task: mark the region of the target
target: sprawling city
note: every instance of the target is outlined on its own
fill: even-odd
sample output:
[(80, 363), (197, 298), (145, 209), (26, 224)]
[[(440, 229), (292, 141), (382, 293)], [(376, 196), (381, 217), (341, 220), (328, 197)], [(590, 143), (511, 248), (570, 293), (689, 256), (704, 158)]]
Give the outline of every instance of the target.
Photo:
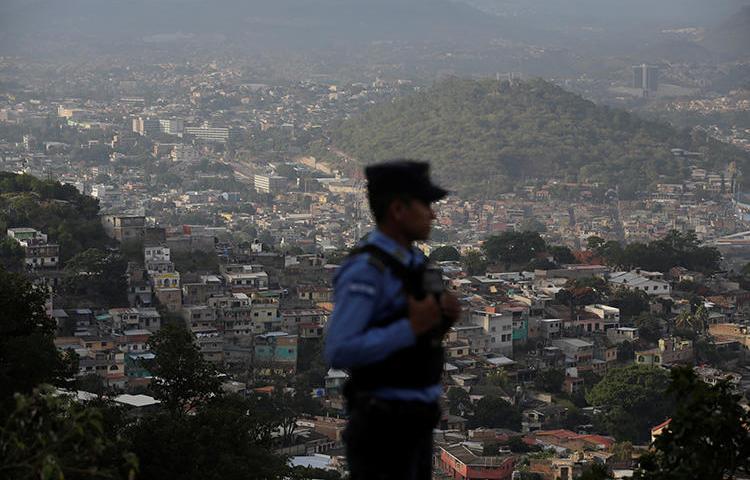
[[(399, 478), (537, 480), (750, 478), (750, 185), (743, 175), (750, 170), (750, 4), (737, 0), (713, 9), (687, 0), (667, 0), (659, 8), (638, 0), (631, 11), (613, 1), (565, 3), (548, 0), (419, 0), (375, 2), (326, 0), (265, 2), (183, 0), (11, 1), (0, 7), (0, 433), (0, 477), (11, 479), (320, 479)], [(427, 198), (387, 181), (384, 217), (378, 216), (375, 176), (364, 168), (400, 158), (429, 162), (432, 181), (450, 193)], [(354, 248), (378, 242), (404, 246), (399, 252), (439, 270), (440, 294), (422, 301), (392, 265)], [(438, 389), (410, 376), (382, 367), (429, 336), (443, 357)], [(438, 407), (418, 473), (393, 466), (377, 474), (371, 465), (400, 465), (404, 439), (423, 426), (411, 412), (435, 403)], [(427, 203), (433, 218), (429, 239), (418, 236), (399, 213)], [(428, 299), (448, 323), (436, 338), (420, 332), (419, 315)], [(361, 361), (342, 360), (330, 352), (362, 340)], [(401, 296), (402, 316), (384, 327), (389, 295)], [(364, 325), (339, 345), (341, 331)], [(446, 299), (455, 299), (460, 310), (452, 317)], [(429, 403), (415, 393), (434, 392)]]

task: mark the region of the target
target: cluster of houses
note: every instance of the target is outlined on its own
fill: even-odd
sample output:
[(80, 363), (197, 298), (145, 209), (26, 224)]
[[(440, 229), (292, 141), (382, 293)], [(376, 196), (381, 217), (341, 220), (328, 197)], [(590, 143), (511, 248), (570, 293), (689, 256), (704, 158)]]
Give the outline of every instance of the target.
[[(696, 365), (697, 355), (693, 339), (679, 337), (665, 328), (663, 337), (650, 342), (641, 338), (639, 328), (615, 306), (600, 302), (572, 306), (562, 303), (558, 294), (578, 280), (599, 276), (612, 289), (634, 291), (649, 300), (649, 312), (664, 320), (689, 313), (696, 308), (678, 288), (688, 280), (706, 285), (709, 293), (702, 297), (703, 335), (720, 351), (738, 354), (750, 348), (750, 333), (747, 324), (750, 294), (722, 275), (710, 278), (678, 267), (668, 272), (614, 271), (603, 265), (572, 264), (551, 270), (508, 272), (490, 270), (483, 275), (467, 275), (459, 262), (440, 262), (446, 287), (454, 291), (462, 302), (462, 317), (445, 336), (444, 389), (463, 389), (474, 404), (486, 395), (489, 378), (505, 378), (490, 394), (499, 395), (523, 415), (518, 432), (482, 427), (466, 428), (471, 405), (463, 405), (464, 416), (450, 414), (446, 396), (445, 412), (436, 433), (435, 469), (452, 478), (511, 478), (523, 460), (524, 470), (544, 479), (572, 478), (591, 462), (604, 463), (624, 476), (634, 464), (612, 455), (613, 438), (592, 433), (590, 425), (568, 421), (569, 410), (554, 401), (555, 393), (541, 390), (533, 380), (548, 369), (562, 372), (560, 392), (575, 397), (613, 368), (632, 363), (667, 368), (676, 365)], [(332, 278), (337, 267), (315, 253), (294, 255), (265, 251), (261, 245), (232, 246), (231, 253), (205, 229), (184, 227), (181, 238), (147, 226), (142, 216), (102, 217), (108, 233), (122, 242), (142, 244), (142, 261), (130, 262), (127, 274), (129, 307), (59, 309), (49, 304), (49, 313), (58, 323), (57, 348), (78, 353), (80, 376), (97, 375), (105, 386), (124, 395), (144, 395), (152, 378), (146, 362), (155, 356), (149, 349), (149, 338), (168, 322), (180, 322), (192, 332), (203, 357), (227, 374), (225, 384), (234, 391), (263, 393), (274, 387), (262, 387), (263, 379), (273, 376), (291, 379), (300, 371), (307, 370), (316, 359), (299, 355), (305, 347), (320, 346), (333, 304)], [(301, 418), (290, 443), (281, 449), (298, 460), (345, 471), (341, 434), (345, 424), (342, 388), (348, 376), (344, 371), (328, 370), (323, 382), (309, 393), (338, 416)], [(40, 275), (58, 268), (59, 247), (47, 243), (46, 235), (30, 228), (10, 228), (7, 234), (25, 249), (25, 264)], [(214, 271), (180, 271), (172, 251), (205, 251), (210, 243), (220, 261)], [(730, 378), (741, 393), (749, 386), (740, 364), (732, 371), (717, 365), (697, 365), (708, 383)], [(506, 443), (516, 436), (527, 446), (555, 453), (531, 460), (503, 446), (487, 455), (488, 446)], [(156, 401), (145, 396), (134, 403), (152, 409)], [(624, 342), (631, 346), (631, 356), (620, 358)], [(192, 241), (192, 237), (211, 238), (211, 242)]]

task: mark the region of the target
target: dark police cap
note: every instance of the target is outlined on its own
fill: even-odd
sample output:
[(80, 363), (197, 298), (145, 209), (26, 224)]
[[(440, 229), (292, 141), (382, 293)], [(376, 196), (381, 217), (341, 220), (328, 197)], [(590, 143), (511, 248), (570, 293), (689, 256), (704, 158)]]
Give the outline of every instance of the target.
[(368, 183), (368, 191), (371, 196), (396, 193), (403, 194), (429, 202), (433, 202), (443, 198), (450, 192), (432, 183), (429, 176), (429, 163), (410, 160), (394, 160), (365, 167), (365, 173)]

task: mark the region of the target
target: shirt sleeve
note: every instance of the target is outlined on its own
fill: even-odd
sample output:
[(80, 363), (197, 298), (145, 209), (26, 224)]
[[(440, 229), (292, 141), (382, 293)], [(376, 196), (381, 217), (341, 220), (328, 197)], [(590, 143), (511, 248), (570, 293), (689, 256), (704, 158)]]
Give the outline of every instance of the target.
[(381, 287), (382, 275), (377, 268), (363, 260), (355, 260), (336, 280), (334, 296), (335, 305), (328, 327), (324, 352), (327, 361), (332, 368), (344, 369), (367, 365), (381, 361), (395, 351), (412, 345), (417, 341), (407, 318), (402, 318), (384, 327), (366, 328), (374, 317)]

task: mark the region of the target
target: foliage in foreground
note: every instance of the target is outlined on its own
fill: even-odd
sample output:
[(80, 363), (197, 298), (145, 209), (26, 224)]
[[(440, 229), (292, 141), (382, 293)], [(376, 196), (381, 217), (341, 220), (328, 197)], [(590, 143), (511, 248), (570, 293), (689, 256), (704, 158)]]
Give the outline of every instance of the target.
[(62, 384), (65, 378), (73, 374), (77, 369), (77, 362), (74, 354), (60, 354), (53, 343), (56, 328), (55, 321), (46, 315), (45, 306), (46, 295), (43, 289), (35, 286), (23, 275), (8, 272), (0, 267), (0, 310), (2, 318), (0, 324), (0, 408), (12, 409), (14, 393), (28, 394), (41, 383), (53, 383)]
[(672, 371), (668, 393), (677, 399), (677, 407), (669, 425), (662, 434), (657, 437), (653, 444), (654, 450), (641, 458), (640, 467), (635, 478), (641, 480), (695, 480), (733, 478), (738, 473), (750, 474), (750, 413), (739, 404), (740, 398), (728, 383), (722, 383), (712, 386), (700, 380), (691, 369), (681, 368)]
[(586, 398), (588, 404), (601, 407), (604, 413), (600, 415), (599, 420), (604, 429), (620, 441), (626, 440), (636, 443), (648, 443), (650, 428), (664, 421), (673, 411), (673, 396), (668, 392), (669, 378), (666, 372), (660, 368), (635, 365), (625, 367), (608, 371), (602, 380), (587, 393)]
[(138, 461), (135, 455), (127, 449), (122, 438), (109, 432), (101, 410), (77, 403), (67, 396), (57, 394), (51, 388), (47, 387), (35, 391), (32, 395), (16, 395), (16, 407), (0, 427), (0, 477), (12, 480), (32, 480), (87, 479), (134, 478), (138, 468)]

